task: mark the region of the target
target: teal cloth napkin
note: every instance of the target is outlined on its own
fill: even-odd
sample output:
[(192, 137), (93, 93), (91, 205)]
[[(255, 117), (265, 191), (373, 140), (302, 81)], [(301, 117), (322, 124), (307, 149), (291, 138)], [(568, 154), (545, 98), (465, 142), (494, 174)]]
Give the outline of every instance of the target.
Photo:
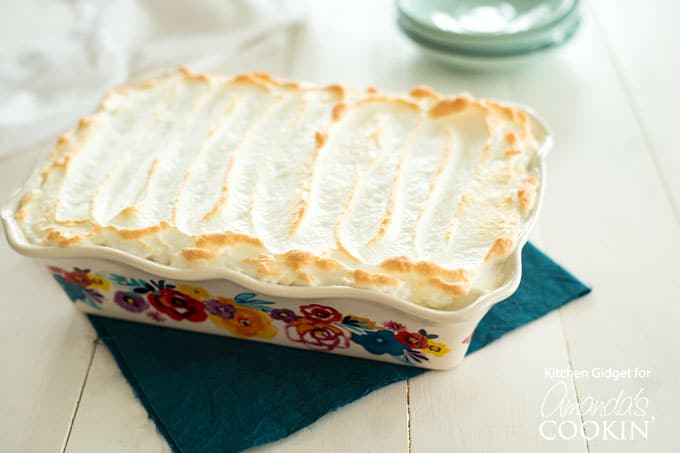
[[(282, 347), (216, 336), (200, 334), (89, 316), (101, 340), (108, 346), (123, 373), (153, 420), (175, 452), (235, 452), (283, 438), (315, 421), (325, 414), (386, 385), (424, 373), (422, 369)], [(476, 351), (510, 331), (537, 318), (587, 293), (590, 289), (533, 246), (527, 243), (522, 254), (524, 270), (520, 287), (512, 297), (494, 306), (481, 322), (474, 333), (468, 354)]]

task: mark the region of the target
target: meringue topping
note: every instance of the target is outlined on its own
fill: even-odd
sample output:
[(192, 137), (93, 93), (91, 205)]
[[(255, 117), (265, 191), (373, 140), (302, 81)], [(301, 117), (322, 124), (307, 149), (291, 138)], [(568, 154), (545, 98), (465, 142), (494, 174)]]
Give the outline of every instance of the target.
[(110, 247), (169, 266), (233, 270), (269, 283), (320, 287), (341, 285), (381, 291), (417, 304), (443, 309), (458, 309), (503, 282), (498, 265), (511, 254), (533, 211), (539, 184), (538, 151), (543, 138), (528, 114), (517, 108), (464, 95), (446, 97), (420, 86), (406, 95), (387, 95), (372, 89), (364, 92), (335, 85), (324, 87), (280, 80), (258, 72), (231, 77), (192, 73), (185, 69), (177, 73), (117, 89), (107, 95), (99, 109), (59, 139), (41, 176), (14, 214), (28, 240), (35, 244), (68, 247), (91, 245)]

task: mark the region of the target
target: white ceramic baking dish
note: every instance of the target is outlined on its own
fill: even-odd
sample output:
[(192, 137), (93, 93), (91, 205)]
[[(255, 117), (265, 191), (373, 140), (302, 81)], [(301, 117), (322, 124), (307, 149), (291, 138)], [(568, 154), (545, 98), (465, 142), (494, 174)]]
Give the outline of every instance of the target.
[[(434, 369), (449, 369), (459, 364), (467, 351), (475, 327), (492, 306), (510, 296), (518, 287), (521, 277), (521, 252), (542, 203), (545, 184), (545, 157), (552, 145), (552, 138), (544, 124), (527, 108), (518, 106), (530, 114), (535, 133), (541, 144), (536, 163), (540, 177), (540, 189), (532, 216), (525, 225), (514, 251), (501, 267), (504, 279), (498, 288), (482, 295), (466, 307), (453, 311), (441, 311), (417, 305), (385, 294), (359, 288), (285, 286), (266, 283), (236, 272), (225, 270), (214, 271), (179, 269), (163, 265), (114, 249), (100, 246), (48, 247), (29, 244), (14, 218), (14, 213), (32, 179), (8, 201), (2, 210), (2, 218), (8, 243), (20, 254), (41, 260), (77, 308), (88, 313), (137, 322), (259, 341), (286, 346)], [(32, 178), (38, 177), (39, 168)]]

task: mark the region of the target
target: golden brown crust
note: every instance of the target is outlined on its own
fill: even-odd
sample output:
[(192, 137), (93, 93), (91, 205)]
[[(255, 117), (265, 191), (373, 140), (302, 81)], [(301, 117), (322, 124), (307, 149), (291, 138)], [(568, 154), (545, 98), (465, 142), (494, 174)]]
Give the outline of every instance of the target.
[(63, 134), (58, 139), (56, 143), (56, 147), (59, 149), (63, 149), (68, 144), (70, 140), (68, 136), (69, 135)]
[(461, 283), (451, 283), (443, 281), (441, 278), (436, 277), (429, 280), (429, 284), (447, 293), (454, 295), (463, 295), (467, 294), (469, 290), (467, 284)]
[(465, 282), (471, 280), (471, 272), (463, 269), (447, 269), (428, 261), (412, 261), (406, 256), (389, 258), (380, 263), (380, 267), (388, 272), (407, 274), (416, 273), (424, 277), (443, 277), (449, 281), (456, 282)]
[(209, 260), (213, 258), (218, 254), (216, 251), (197, 248), (185, 248), (180, 251), (182, 255), (187, 261), (205, 260)]
[(535, 198), (538, 185), (538, 178), (531, 176), (524, 180), (522, 185), (518, 190), (518, 200), (520, 208), (522, 212), (527, 212), (532, 208), (535, 201)]
[(440, 118), (463, 111), (465, 109), (473, 103), (472, 99), (467, 95), (460, 95), (453, 98), (446, 98), (439, 101), (428, 111), (431, 118)]
[(15, 219), (20, 222), (26, 219), (27, 215), (28, 205), (36, 198), (33, 192), (29, 192), (22, 198), (15, 213)]
[(296, 271), (309, 264), (315, 261), (315, 257), (312, 253), (303, 251), (296, 250), (292, 250), (283, 254), (285, 264), (290, 268)]
[(404, 256), (389, 258), (380, 263), (380, 267), (387, 271), (391, 272), (400, 273), (409, 273), (413, 272), (415, 267), (415, 263), (411, 261), (408, 257)]
[(203, 220), (207, 220), (209, 219), (219, 212), (220, 208), (226, 204), (229, 193), (229, 187), (228, 182), (229, 176), (233, 170), (235, 161), (234, 159), (231, 159), (227, 165), (227, 169), (226, 169), (222, 187), (221, 190), (220, 195), (217, 201), (211, 208), (203, 217)]
[(427, 98), (434, 99), (438, 98), (439, 96), (433, 89), (427, 86), (417, 86), (412, 89), (409, 93), (410, 96), (419, 99)]
[(118, 216), (127, 217), (132, 217), (138, 214), (138, 207), (134, 206), (129, 206), (125, 208), (119, 212)]
[(150, 235), (155, 234), (163, 230), (169, 229), (170, 225), (166, 221), (162, 221), (157, 225), (155, 225), (144, 228), (138, 229), (121, 229), (112, 225), (103, 227), (103, 228), (108, 230), (117, 232), (123, 239), (138, 239)]
[(259, 77), (252, 73), (250, 74), (239, 74), (234, 77), (230, 82), (232, 84), (249, 84), (260, 89), (264, 91), (270, 91), (270, 86), (264, 81)]
[(315, 134), (315, 140), (317, 149), (323, 147), (326, 142), (328, 138), (328, 134), (325, 132), (320, 131), (316, 131)]
[(360, 287), (374, 287), (378, 286), (383, 287), (391, 287), (399, 285), (399, 280), (393, 277), (383, 274), (372, 273), (359, 269), (353, 271), (353, 275), (356, 285)]
[(325, 89), (333, 95), (340, 101), (344, 99), (346, 94), (346, 89), (341, 85), (337, 84), (333, 84), (326, 87)]
[(89, 128), (93, 123), (92, 119), (88, 117), (82, 117), (79, 119), (78, 128), (81, 130), (85, 130)]
[(189, 68), (185, 66), (180, 66), (180, 72), (184, 77), (187, 80), (205, 82), (211, 82), (211, 79), (209, 75), (204, 73), (195, 73)]
[(46, 237), (48, 243), (55, 244), (61, 247), (64, 247), (76, 245), (82, 242), (84, 238), (80, 236), (71, 236), (71, 237), (63, 235), (60, 231), (56, 230), (49, 230)]
[(505, 238), (501, 237), (496, 239), (491, 246), (488, 251), (484, 259), (486, 262), (494, 258), (503, 257), (510, 253), (512, 250), (514, 245), (514, 241), (509, 238)]
[(225, 232), (221, 233), (216, 233), (206, 234), (198, 237), (195, 244), (200, 248), (219, 248), (239, 244), (244, 244), (256, 246), (263, 246), (262, 242), (257, 238), (245, 234), (233, 232)]
[(344, 103), (338, 103), (333, 107), (332, 112), (332, 119), (335, 123), (336, 122), (340, 121), (345, 114), (347, 110), (347, 105)]
[(305, 282), (307, 284), (311, 283), (314, 281), (314, 277), (310, 274), (306, 272), (300, 271), (297, 276), (299, 281)]
[(243, 263), (248, 264), (255, 265), (258, 276), (263, 277), (278, 277), (283, 273), (275, 267), (273, 256), (265, 254), (261, 254), (256, 258), (246, 258), (242, 260)]
[(317, 258), (314, 263), (314, 265), (325, 271), (330, 271), (340, 267), (342, 265), (338, 261), (333, 259), (327, 258)]
[(43, 180), (46, 180), (51, 173), (55, 170), (63, 170), (63, 171), (67, 170), (71, 160), (71, 155), (66, 155), (60, 160), (53, 160), (52, 164), (40, 173)]

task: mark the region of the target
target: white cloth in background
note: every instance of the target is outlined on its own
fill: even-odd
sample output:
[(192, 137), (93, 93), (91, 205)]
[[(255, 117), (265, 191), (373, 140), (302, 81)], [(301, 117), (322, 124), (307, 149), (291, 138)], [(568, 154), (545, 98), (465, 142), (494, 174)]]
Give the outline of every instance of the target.
[(93, 110), (108, 90), (130, 78), (148, 73), (172, 69), (184, 64), (196, 70), (219, 70), (232, 72), (257, 68), (274, 71), (292, 36), (291, 29), (302, 20), (305, 2), (285, 0), (78, 0), (73, 4), (76, 14), (73, 27), (63, 39), (47, 42), (20, 52), (10, 58), (0, 59), (0, 157), (52, 138), (71, 127), (78, 117)]

